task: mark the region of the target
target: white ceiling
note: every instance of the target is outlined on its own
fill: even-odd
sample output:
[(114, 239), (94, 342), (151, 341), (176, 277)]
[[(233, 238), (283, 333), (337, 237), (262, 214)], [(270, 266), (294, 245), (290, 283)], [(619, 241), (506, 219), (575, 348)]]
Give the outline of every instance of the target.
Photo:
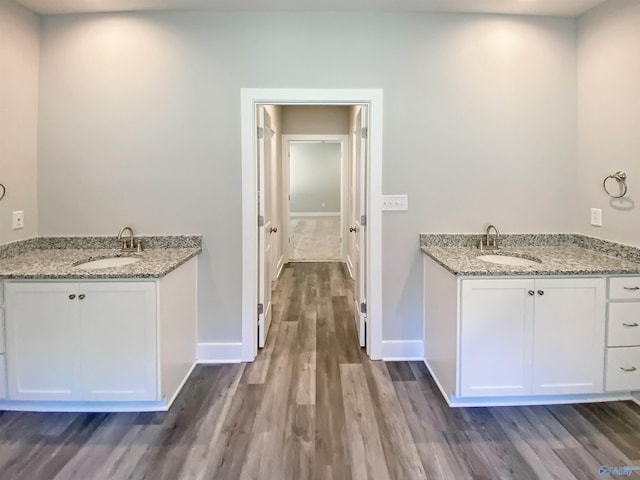
[(126, 11), (139, 10), (166, 10), (209, 9), (217, 11), (372, 11), (395, 12), (455, 12), (541, 15), (576, 17), (606, 0), (15, 0), (38, 13), (43, 14)]

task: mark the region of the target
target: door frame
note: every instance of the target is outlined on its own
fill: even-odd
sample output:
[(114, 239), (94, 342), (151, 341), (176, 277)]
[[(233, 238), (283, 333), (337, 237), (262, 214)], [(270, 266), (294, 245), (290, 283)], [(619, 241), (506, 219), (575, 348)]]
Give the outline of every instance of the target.
[[(350, 145), (349, 139), (349, 135), (299, 134), (282, 134), (282, 180), (282, 215), (283, 237), (285, 240), (285, 251), (283, 257), (285, 265), (290, 261), (289, 254), (288, 242), (290, 214), (288, 196), (290, 192), (290, 142), (317, 142), (340, 143), (341, 147), (340, 186), (340, 232), (341, 239), (345, 239), (345, 222), (346, 208), (345, 196), (348, 191), (346, 183), (347, 179), (345, 173), (348, 163), (345, 158)], [(345, 242), (341, 240), (340, 251), (341, 262), (345, 262), (346, 255)]]
[(382, 236), (381, 219), (383, 107), (383, 89), (269, 89), (241, 88), (241, 149), (242, 171), (242, 361), (253, 361), (257, 354), (257, 314), (258, 284), (257, 173), (256, 150), (257, 145), (256, 124), (256, 105), (339, 105), (343, 106), (363, 104), (368, 105), (369, 123), (369, 169), (367, 195), (367, 225), (365, 239), (367, 247), (367, 307), (368, 311), (367, 352), (370, 358), (376, 360), (382, 358), (382, 279), (381, 244)]

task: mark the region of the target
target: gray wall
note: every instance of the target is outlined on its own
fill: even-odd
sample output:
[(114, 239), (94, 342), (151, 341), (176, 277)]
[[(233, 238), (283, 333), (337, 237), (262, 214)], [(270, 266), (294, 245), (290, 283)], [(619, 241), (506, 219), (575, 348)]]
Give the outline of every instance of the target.
[(141, 233), (203, 233), (204, 252), (199, 259), (199, 339), (204, 342), (241, 341), (241, 211), (240, 94), (241, 87), (350, 88), (384, 88), (383, 194), (408, 193), (411, 210), (383, 214), (383, 339), (420, 339), (422, 335), (422, 259), (418, 247), (418, 232), (480, 232), (489, 221), (505, 232), (575, 231), (579, 222), (574, 214), (577, 131), (575, 21), (567, 19), (454, 14), (278, 13), (215, 13), (202, 11), (64, 16), (43, 19), (39, 135), (39, 198), (41, 235), (113, 234), (129, 222)]
[(290, 210), (291, 214), (314, 212), (340, 212), (341, 164), (341, 143), (290, 143)]
[(286, 106), (282, 107), (283, 119), (283, 134), (315, 134), (336, 135), (348, 134), (349, 124), (349, 107), (345, 106)]
[[(0, 181), (7, 189), (6, 196), (0, 202), (0, 244), (32, 237), (37, 234), (38, 219), (37, 202), (37, 131), (39, 56), (39, 18), (26, 9), (8, 0), (0, 0)], [(23, 210), (25, 217), (25, 229), (12, 230), (12, 211)]]
[[(640, 148), (640, 1), (610, 1), (580, 19), (578, 32), (579, 164), (580, 203), (577, 213), (580, 231), (591, 235), (640, 246)], [(601, 188), (604, 177), (618, 170), (624, 170), (628, 175), (628, 194), (623, 200), (611, 200)], [(603, 224), (602, 228), (590, 226), (590, 207), (602, 208)], [(616, 182), (610, 180), (612, 190), (616, 192)]]

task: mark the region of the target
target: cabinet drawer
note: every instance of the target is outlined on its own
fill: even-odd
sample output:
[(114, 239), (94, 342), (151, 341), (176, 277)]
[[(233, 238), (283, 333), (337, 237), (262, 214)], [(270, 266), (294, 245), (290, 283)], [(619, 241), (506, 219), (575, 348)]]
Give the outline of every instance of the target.
[(4, 354), (5, 352), (5, 315), (4, 308), (0, 306), (0, 354)]
[(622, 348), (607, 348), (606, 375), (606, 391), (629, 391), (640, 390), (640, 347), (626, 347)]
[(608, 336), (607, 345), (610, 347), (635, 346), (640, 346), (640, 302), (634, 303), (610, 303), (608, 307), (609, 308), (608, 323)]
[(609, 299), (640, 299), (640, 277), (634, 276), (628, 277), (613, 277), (609, 279)]
[(7, 398), (7, 380), (6, 359), (6, 355), (2, 354), (0, 357), (0, 398)]

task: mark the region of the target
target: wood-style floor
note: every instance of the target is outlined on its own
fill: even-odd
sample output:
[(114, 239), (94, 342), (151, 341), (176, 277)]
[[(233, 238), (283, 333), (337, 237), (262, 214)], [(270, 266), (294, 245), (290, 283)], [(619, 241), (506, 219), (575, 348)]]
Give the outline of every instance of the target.
[(353, 316), (351, 283), (340, 263), (303, 263), (286, 266), (274, 294), (274, 319), (267, 345), (253, 364), (198, 367), (170, 411), (162, 414), (50, 414), (1, 412), (0, 417), (0, 478), (28, 480), (49, 479), (168, 479), (399, 479), (598, 479), (600, 466), (640, 466), (640, 407), (630, 402), (570, 406), (448, 409), (421, 362), (373, 363), (357, 345)]
[(341, 244), (340, 233), (340, 216), (323, 217), (315, 216), (290, 216), (289, 231), (290, 243), (288, 249), (290, 261), (339, 261)]

